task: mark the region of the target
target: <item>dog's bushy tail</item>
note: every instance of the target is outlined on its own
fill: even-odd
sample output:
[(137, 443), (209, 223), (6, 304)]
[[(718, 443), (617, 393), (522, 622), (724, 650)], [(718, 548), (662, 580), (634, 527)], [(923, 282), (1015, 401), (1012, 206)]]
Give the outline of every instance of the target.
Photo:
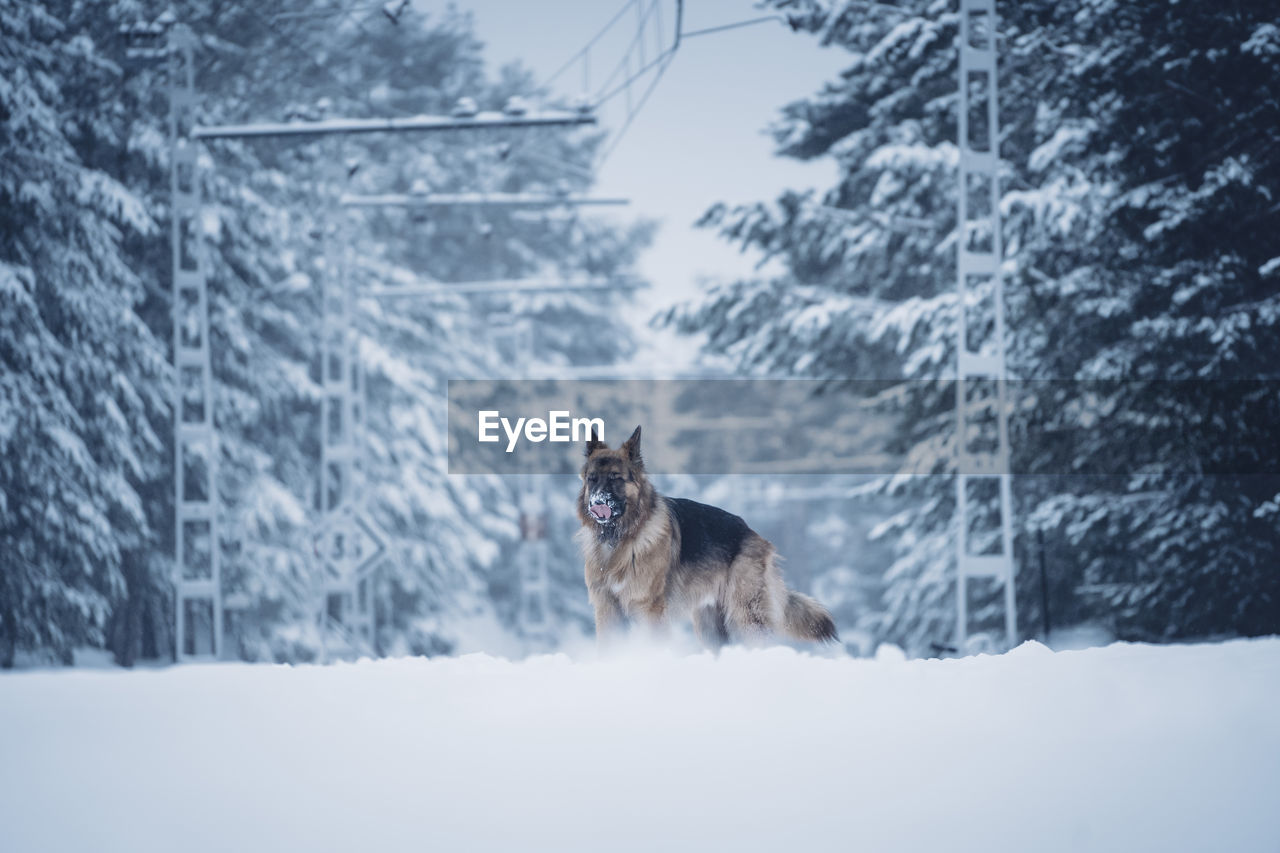
[(838, 634), (833, 620), (827, 609), (811, 597), (792, 591), (788, 591), (784, 612), (784, 627), (788, 634), (797, 639), (821, 642), (839, 642)]

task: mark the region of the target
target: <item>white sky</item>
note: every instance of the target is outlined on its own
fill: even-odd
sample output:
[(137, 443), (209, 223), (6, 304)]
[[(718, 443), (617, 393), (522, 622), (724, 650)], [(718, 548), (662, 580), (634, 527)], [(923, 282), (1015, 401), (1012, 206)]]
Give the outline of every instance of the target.
[[(656, 90), (600, 173), (598, 194), (630, 198), (631, 212), (663, 222), (653, 247), (642, 261), (641, 272), (655, 283), (647, 309), (688, 297), (701, 276), (728, 278), (750, 273), (759, 257), (742, 255), (710, 230), (692, 228), (693, 222), (714, 202), (772, 201), (783, 189), (831, 185), (836, 173), (830, 160), (806, 164), (772, 155), (773, 141), (762, 132), (785, 103), (811, 95), (848, 63), (847, 53), (821, 48), (812, 36), (796, 34), (780, 21), (686, 39)], [(622, 6), (622, 0), (542, 0), (538, 3), (509, 0), (463, 0), (458, 7), (471, 12), (491, 69), (518, 59), (543, 81), (584, 45)], [(749, 0), (685, 0), (685, 32), (766, 16)], [(591, 88), (600, 87), (638, 27), (630, 12), (591, 53)], [(583, 90), (583, 72), (579, 64), (560, 77), (553, 87), (570, 95)], [(620, 96), (600, 115), (605, 129), (615, 130), (625, 112), (625, 99)], [(661, 0), (665, 43), (669, 43), (675, 0)], [(657, 31), (649, 29), (649, 59), (657, 48)], [(419, 2), (419, 7), (428, 12), (434, 3)]]

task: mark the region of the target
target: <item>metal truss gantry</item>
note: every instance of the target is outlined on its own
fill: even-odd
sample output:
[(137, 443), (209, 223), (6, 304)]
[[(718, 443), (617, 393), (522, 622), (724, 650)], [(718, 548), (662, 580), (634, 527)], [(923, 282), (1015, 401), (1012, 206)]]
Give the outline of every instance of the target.
[[(143, 63), (167, 62), (168, 74), (174, 353), (175, 657), (179, 662), (223, 658), (226, 620), (233, 606), (247, 603), (223, 591), (217, 486), (219, 449), (215, 419), (209, 315), (208, 258), (201, 232), (200, 140), (271, 137), (311, 137), (368, 133), (484, 130), (595, 125), (595, 115), (589, 110), (422, 116), (235, 125), (215, 127), (198, 125), (194, 65), (195, 34), (168, 12), (152, 23), (121, 26), (129, 61)], [(334, 605), (353, 614), (351, 640), (371, 640), (373, 631), (372, 595), (359, 572), (372, 561), (365, 549), (378, 541), (354, 510), (358, 464), (359, 432), (363, 424), (363, 376), (354, 352), (355, 336), (350, 326), (352, 296), (343, 276), (342, 244), (335, 231), (326, 231), (325, 259), (333, 287), (325, 287), (321, 337), (322, 453), (318, 504), (331, 529), (314, 539), (317, 555), (329, 566), (356, 567), (344, 580), (326, 584), (322, 619)]]
[[(520, 506), (520, 543), (517, 576), (520, 588), (516, 619), (522, 635), (531, 640), (548, 639), (550, 626), (551, 558), (549, 541), (548, 494), (540, 477), (535, 486), (524, 494)], [(557, 194), (503, 193), (428, 194), (346, 195), (341, 198), (342, 207), (435, 208), (471, 207), (507, 209), (533, 209), (628, 204), (627, 200)], [(627, 289), (636, 286), (638, 281), (626, 279), (584, 278), (580, 279), (519, 279), (447, 283), (431, 282), (419, 285), (385, 286), (361, 291), (359, 295), (382, 298), (428, 297), (450, 295), (512, 294), (526, 292), (559, 292), (608, 286)], [(534, 351), (534, 331), (529, 318), (512, 318), (511, 322), (492, 321), (490, 325), (510, 338), (515, 354), (514, 363), (532, 364)]]
[[(1007, 648), (1016, 642), (1015, 564), (1013, 554), (1012, 504), (1007, 414), (1004, 297), (1001, 261), (1003, 255), (999, 198), (999, 131), (995, 0), (960, 0), (958, 135), (957, 309), (958, 319), (956, 403), (957, 429), (956, 517), (957, 617), (956, 648), (964, 654), (969, 636), (968, 583), (971, 578), (989, 578), (1002, 585)], [(988, 496), (993, 490), (999, 513), (999, 553), (973, 554), (970, 540), (977, 538), (971, 525), (976, 519), (974, 490)]]

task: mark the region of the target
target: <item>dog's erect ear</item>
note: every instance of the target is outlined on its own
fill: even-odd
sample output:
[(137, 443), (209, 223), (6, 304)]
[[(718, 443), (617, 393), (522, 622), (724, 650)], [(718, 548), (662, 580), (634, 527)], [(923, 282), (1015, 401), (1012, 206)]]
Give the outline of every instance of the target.
[(630, 462), (634, 465), (639, 466), (643, 464), (640, 450), (641, 434), (641, 427), (638, 425), (628, 440), (619, 448), (626, 453)]
[(593, 426), (590, 439), (586, 442), (585, 452), (585, 456), (589, 457), (598, 450), (607, 449), (607, 445), (599, 439), (597, 430)]

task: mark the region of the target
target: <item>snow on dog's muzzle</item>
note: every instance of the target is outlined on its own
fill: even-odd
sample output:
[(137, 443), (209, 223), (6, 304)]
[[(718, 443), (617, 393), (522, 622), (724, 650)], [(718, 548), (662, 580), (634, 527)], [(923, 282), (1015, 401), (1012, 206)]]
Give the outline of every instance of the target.
[(597, 492), (590, 495), (588, 502), (588, 512), (598, 524), (606, 524), (616, 519), (621, 513), (621, 509), (617, 500), (614, 496), (606, 492)]

